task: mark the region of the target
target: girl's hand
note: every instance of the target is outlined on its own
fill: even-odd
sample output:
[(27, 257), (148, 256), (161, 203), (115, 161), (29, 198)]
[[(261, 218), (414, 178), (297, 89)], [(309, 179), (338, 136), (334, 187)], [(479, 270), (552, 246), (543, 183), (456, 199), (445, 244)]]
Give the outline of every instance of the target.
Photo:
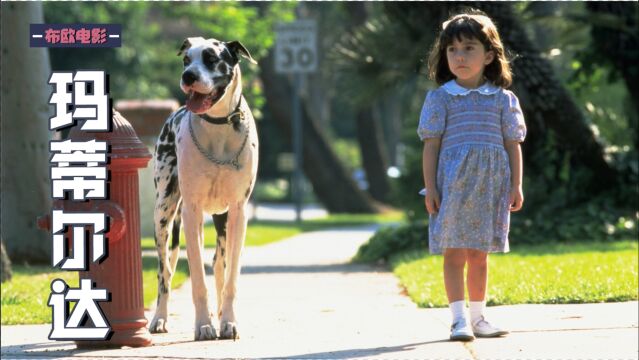
[(428, 189), (425, 196), (425, 203), (428, 213), (432, 215), (438, 212), (440, 207), (441, 202), (440, 200), (440, 196), (437, 190), (435, 189)]
[(522, 208), (524, 200), (523, 195), (523, 191), (521, 186), (512, 187), (509, 196), (510, 211), (513, 212), (519, 211)]

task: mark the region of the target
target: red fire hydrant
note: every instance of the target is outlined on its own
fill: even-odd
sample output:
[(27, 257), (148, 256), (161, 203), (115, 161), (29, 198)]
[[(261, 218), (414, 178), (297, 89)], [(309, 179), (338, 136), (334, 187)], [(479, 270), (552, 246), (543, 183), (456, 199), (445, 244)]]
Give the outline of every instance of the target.
[[(107, 141), (110, 148), (108, 156), (110, 160), (107, 167), (110, 172), (110, 179), (107, 185), (109, 196), (104, 200), (90, 200), (86, 202), (76, 202), (68, 200), (56, 200), (53, 207), (71, 212), (98, 212), (105, 213), (109, 220), (109, 228), (106, 234), (108, 256), (100, 263), (88, 262), (88, 270), (79, 272), (80, 279), (91, 279), (96, 283), (95, 288), (102, 288), (111, 293), (111, 301), (99, 303), (101, 308), (114, 333), (110, 339), (102, 341), (76, 341), (77, 347), (128, 346), (138, 347), (151, 345), (152, 341), (151, 335), (146, 327), (147, 321), (144, 315), (141, 253), (140, 242), (140, 222), (138, 169), (146, 167), (151, 157), (147, 147), (139, 140), (130, 123), (114, 110), (111, 132), (91, 132), (81, 131), (80, 126), (76, 126), (69, 132), (69, 139), (77, 141), (97, 140)], [(38, 219), (39, 227), (50, 229), (50, 215)]]

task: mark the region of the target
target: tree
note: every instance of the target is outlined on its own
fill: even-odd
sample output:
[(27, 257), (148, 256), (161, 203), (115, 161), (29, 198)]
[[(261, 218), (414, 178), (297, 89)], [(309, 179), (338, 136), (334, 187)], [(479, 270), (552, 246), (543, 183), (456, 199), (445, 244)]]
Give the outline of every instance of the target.
[(573, 155), (575, 163), (590, 170), (593, 176), (584, 186), (592, 190), (599, 191), (609, 189), (615, 185), (618, 174), (605, 159), (603, 146), (589, 126), (584, 114), (555, 75), (549, 61), (543, 58), (534, 44), (529, 40), (525, 30), (517, 19), (510, 4), (472, 3), (483, 10), (497, 22), (505, 45), (520, 56), (513, 62), (514, 82), (513, 87), (521, 100), (528, 122), (537, 136), (544, 133), (543, 128), (553, 129), (559, 140), (558, 145), (563, 152), (568, 151)]
[(0, 240), (0, 282), (4, 283), (6, 281), (10, 280), (12, 276), (11, 263), (9, 259), (5, 249), (4, 242)]
[(388, 158), (386, 154), (386, 148), (381, 125), (378, 120), (373, 114), (372, 104), (366, 107), (358, 109), (356, 118), (358, 142), (360, 149), (363, 167), (366, 173), (366, 177), (369, 185), (368, 193), (376, 200), (385, 203), (389, 201), (390, 191), (391, 190), (387, 175), (388, 163)]
[(585, 65), (583, 71), (591, 71), (594, 66), (611, 65), (613, 69), (613, 76), (622, 78), (633, 102), (634, 108), (634, 114), (630, 118), (635, 120), (629, 122), (629, 126), (632, 130), (635, 149), (639, 148), (639, 139), (637, 119), (639, 115), (639, 102), (635, 99), (639, 99), (639, 70), (639, 9), (638, 4), (618, 2), (590, 2), (585, 5), (591, 16), (584, 20), (593, 22), (591, 33), (594, 46), (583, 52), (580, 57)]
[(36, 217), (48, 214), (51, 208), (51, 202), (49, 172), (49, 152), (48, 143), (50, 135), (48, 124), (50, 109), (48, 104), (51, 88), (47, 83), (50, 73), (48, 52), (45, 48), (29, 48), (29, 23), (43, 23), (42, 3), (1, 3), (1, 25), (3, 34), (1, 68), (2, 89), (0, 121), (2, 141), (1, 162), (2, 169), (1, 180), (2, 202), (1, 207), (2, 239), (6, 245), (8, 254), (14, 262), (22, 262), (41, 263), (50, 262), (52, 249), (50, 235), (36, 227)]
[[(380, 211), (381, 207), (364, 192), (360, 190), (344, 168), (328, 144), (325, 136), (317, 126), (317, 121), (313, 119), (304, 102), (302, 109), (304, 143), (303, 148), (303, 167), (306, 175), (312, 184), (315, 194), (330, 212), (363, 213), (372, 213)], [(291, 128), (292, 120), (289, 101), (292, 91), (290, 85), (275, 74), (273, 55), (272, 51), (260, 61), (261, 69), (261, 78), (264, 85), (264, 93), (267, 102), (266, 107), (284, 135), (289, 139), (291, 138)]]
[[(369, 186), (369, 192), (373, 198), (381, 202), (388, 202), (391, 189), (387, 174), (389, 163), (382, 129), (379, 118), (373, 116), (374, 108), (372, 103), (362, 105), (354, 104), (357, 108), (356, 120), (358, 140), (361, 152), (362, 164), (365, 170)], [(347, 8), (353, 22), (351, 27), (356, 27), (361, 26), (365, 23), (368, 16), (364, 2), (355, 2), (347, 4)]]

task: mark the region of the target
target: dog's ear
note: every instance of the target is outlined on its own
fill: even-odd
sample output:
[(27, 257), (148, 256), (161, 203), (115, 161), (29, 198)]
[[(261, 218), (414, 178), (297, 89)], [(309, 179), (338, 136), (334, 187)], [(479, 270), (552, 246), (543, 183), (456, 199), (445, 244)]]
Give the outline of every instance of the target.
[(184, 40), (178, 51), (177, 56), (179, 56), (183, 55), (185, 51), (189, 49), (192, 45), (190, 41), (190, 38), (188, 38)]
[(251, 56), (248, 50), (238, 41), (231, 41), (225, 43), (230, 52), (236, 56), (239, 54), (253, 64), (257, 64), (257, 63)]
[(176, 56), (180, 56), (184, 54), (195, 42), (203, 40), (203, 38), (201, 37), (189, 37), (184, 40)]

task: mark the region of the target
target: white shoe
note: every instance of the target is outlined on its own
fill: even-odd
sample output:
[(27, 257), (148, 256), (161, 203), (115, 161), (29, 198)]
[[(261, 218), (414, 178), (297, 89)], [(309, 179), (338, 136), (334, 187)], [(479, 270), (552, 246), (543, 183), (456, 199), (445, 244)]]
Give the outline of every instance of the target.
[(473, 331), (472, 333), (471, 327), (466, 319), (462, 318), (455, 321), (451, 327), (451, 331), (450, 340), (455, 341), (470, 341), (474, 340)]
[(482, 315), (477, 321), (473, 322), (472, 327), (474, 335), (478, 337), (488, 338), (491, 337), (497, 337), (505, 335), (509, 333), (509, 331), (501, 329), (492, 325), (488, 322), (487, 322)]

